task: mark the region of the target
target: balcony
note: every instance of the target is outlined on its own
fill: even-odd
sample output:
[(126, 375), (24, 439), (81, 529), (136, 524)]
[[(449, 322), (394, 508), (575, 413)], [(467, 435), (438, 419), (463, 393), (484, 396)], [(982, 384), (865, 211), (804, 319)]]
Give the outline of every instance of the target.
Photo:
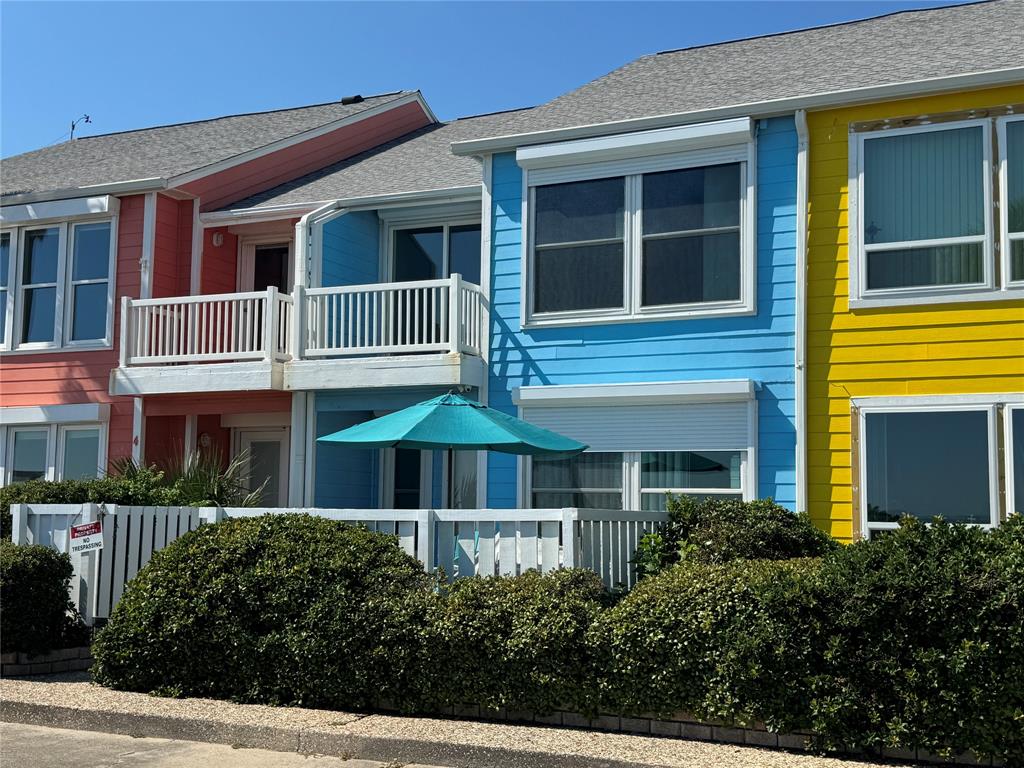
[(297, 288), (294, 296), (281, 293), (274, 287), (258, 292), (149, 299), (122, 299), (119, 367), (113, 372), (111, 393), (129, 395), (280, 389), (293, 390), (337, 389), (388, 386), (480, 386), (483, 378), (482, 350), (486, 344), (486, 301), (481, 288), (454, 275), (450, 279), (307, 289)]

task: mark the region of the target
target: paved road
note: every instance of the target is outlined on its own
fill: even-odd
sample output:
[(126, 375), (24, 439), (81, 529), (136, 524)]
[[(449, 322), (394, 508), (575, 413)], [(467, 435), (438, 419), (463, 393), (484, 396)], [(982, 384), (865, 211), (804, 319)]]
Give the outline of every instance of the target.
[[(389, 764), (366, 760), (284, 753), (253, 749), (236, 749), (231, 746), (156, 738), (144, 738), (5, 723), (0, 723), (0, 763), (6, 768), (193, 768), (199, 766), (215, 766), (219, 768), (357, 768), (390, 768)], [(426, 766), (407, 765), (402, 768), (431, 768)]]

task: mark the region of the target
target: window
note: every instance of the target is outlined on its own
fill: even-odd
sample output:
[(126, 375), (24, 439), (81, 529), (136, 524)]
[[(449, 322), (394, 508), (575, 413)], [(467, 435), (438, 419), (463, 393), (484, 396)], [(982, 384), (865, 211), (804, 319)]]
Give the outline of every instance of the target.
[(606, 509), (664, 510), (668, 493), (699, 498), (715, 497), (743, 499), (746, 491), (744, 480), (746, 472), (744, 451), (656, 451), (652, 452), (585, 452), (569, 459), (532, 458), (531, 463), (530, 502), (534, 508), (586, 507)]
[(479, 223), (447, 223), (412, 227), (404, 226), (392, 226), (390, 234), (391, 250), (390, 267), (392, 280), (397, 282), (442, 279), (457, 273), (468, 282), (479, 285), (481, 278), (481, 228)]
[(1008, 445), (1006, 452), (1007, 462), (1006, 474), (1007, 508), (1008, 513), (1024, 514), (1024, 406), (1007, 407), (1007, 419), (1006, 430)]
[[(1024, 162), (1024, 121), (1013, 117), (942, 121), (931, 118), (927, 123), (899, 129), (853, 126), (850, 142), (850, 304), (855, 307), (992, 299), (1007, 295), (1008, 288), (1024, 287)], [(1001, 169), (996, 187), (992, 174), (993, 162)], [(996, 237), (996, 209), (999, 213), (1001, 234)], [(995, 143), (992, 138), (994, 125), (998, 127)]]
[[(1007, 410), (1007, 432), (1011, 431), (1014, 412), (1021, 409), (1003, 404), (1015, 396), (962, 396), (955, 402), (945, 402), (938, 398), (868, 398), (855, 401), (860, 413), (860, 487), (861, 525), (864, 533), (896, 527), (903, 516), (911, 516), (926, 521), (938, 516), (950, 522), (989, 526), (997, 524), (1000, 518), (998, 420), (1000, 408)], [(1011, 454), (1016, 450), (1008, 436), (1005, 451)]]
[(5, 348), (32, 350), (57, 349), (70, 346), (109, 346), (111, 342), (112, 273), (111, 268), (114, 253), (113, 221), (105, 220), (27, 226), (3, 232), (0, 236), (2, 284), (0, 288), (0, 336)]
[[(714, 314), (743, 314), (753, 312), (753, 215), (752, 144), (721, 149), (581, 167), (567, 172), (565, 168), (528, 170), (528, 272), (525, 312), (528, 323), (554, 324), (592, 320), (614, 321)], [(601, 176), (601, 168), (620, 169), (627, 166), (633, 173)], [(568, 174), (585, 178), (557, 181)]]
[(641, 510), (665, 510), (667, 494), (692, 496), (698, 498), (716, 497), (742, 499), (742, 452), (738, 451), (692, 452), (643, 452), (640, 461)]
[(1000, 146), (1004, 148), (1002, 155), (1002, 196), (1003, 231), (1004, 267), (1011, 282), (1024, 281), (1024, 117), (1001, 119), (999, 135)]
[(106, 427), (102, 424), (52, 424), (0, 427), (0, 480), (5, 484), (36, 479), (62, 480), (97, 477), (102, 474), (106, 457)]

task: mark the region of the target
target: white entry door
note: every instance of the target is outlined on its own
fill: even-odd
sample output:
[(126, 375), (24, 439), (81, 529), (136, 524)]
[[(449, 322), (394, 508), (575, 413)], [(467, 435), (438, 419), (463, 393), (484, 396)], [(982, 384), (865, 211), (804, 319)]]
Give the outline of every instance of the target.
[(240, 429), (236, 431), (236, 450), (240, 453), (245, 452), (248, 457), (246, 472), (250, 479), (250, 489), (257, 488), (266, 480), (260, 506), (271, 507), (287, 507), (288, 490), (289, 429), (285, 427), (259, 429)]

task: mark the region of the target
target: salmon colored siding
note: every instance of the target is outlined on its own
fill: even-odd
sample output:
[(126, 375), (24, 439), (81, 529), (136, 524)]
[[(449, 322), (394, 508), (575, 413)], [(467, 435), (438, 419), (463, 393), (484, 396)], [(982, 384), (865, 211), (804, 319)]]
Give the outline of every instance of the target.
[(208, 415), (268, 413), (289, 412), (291, 407), (291, 393), (280, 391), (263, 391), (257, 392), (206, 393), (198, 397), (192, 394), (180, 395), (151, 396), (146, 398), (146, 416)]
[(851, 397), (1024, 392), (1024, 300), (851, 310), (848, 304), (848, 123), (990, 107), (1024, 101), (1024, 87), (1018, 86), (839, 109), (810, 114), (807, 323), (808, 467), (808, 502), (810, 515), (819, 525), (841, 539), (851, 539), (854, 533), (853, 450), (851, 435)]
[(152, 296), (156, 298), (186, 295), (190, 293), (192, 200), (178, 200), (162, 195), (157, 195), (155, 231)]
[[(209, 229), (204, 229), (203, 247), (200, 278), (200, 294), (210, 294), (231, 293), (237, 290), (237, 282), (238, 238), (225, 228)], [(213, 234), (220, 232), (224, 237), (221, 247), (213, 246)]]
[(142, 244), (143, 196), (121, 197), (117, 229), (118, 244), (116, 262), (113, 350), (42, 353), (30, 355), (6, 355), (0, 368), (0, 387), (4, 407), (100, 403), (111, 403), (109, 430), (108, 455), (110, 459), (131, 455), (133, 406), (131, 398), (110, 396), (108, 392), (110, 370), (117, 366), (119, 341), (120, 299), (122, 295), (138, 297), (141, 283), (139, 265)]
[(154, 464), (161, 467), (168, 467), (178, 458), (182, 456), (184, 443), (185, 423), (185, 416), (162, 416), (158, 417), (146, 416), (145, 463), (149, 465)]
[(201, 211), (218, 209), (256, 193), (345, 159), (427, 125), (430, 121), (419, 104), (413, 102), (335, 130), (323, 135), (271, 153), (185, 185), (180, 188), (202, 199)]

